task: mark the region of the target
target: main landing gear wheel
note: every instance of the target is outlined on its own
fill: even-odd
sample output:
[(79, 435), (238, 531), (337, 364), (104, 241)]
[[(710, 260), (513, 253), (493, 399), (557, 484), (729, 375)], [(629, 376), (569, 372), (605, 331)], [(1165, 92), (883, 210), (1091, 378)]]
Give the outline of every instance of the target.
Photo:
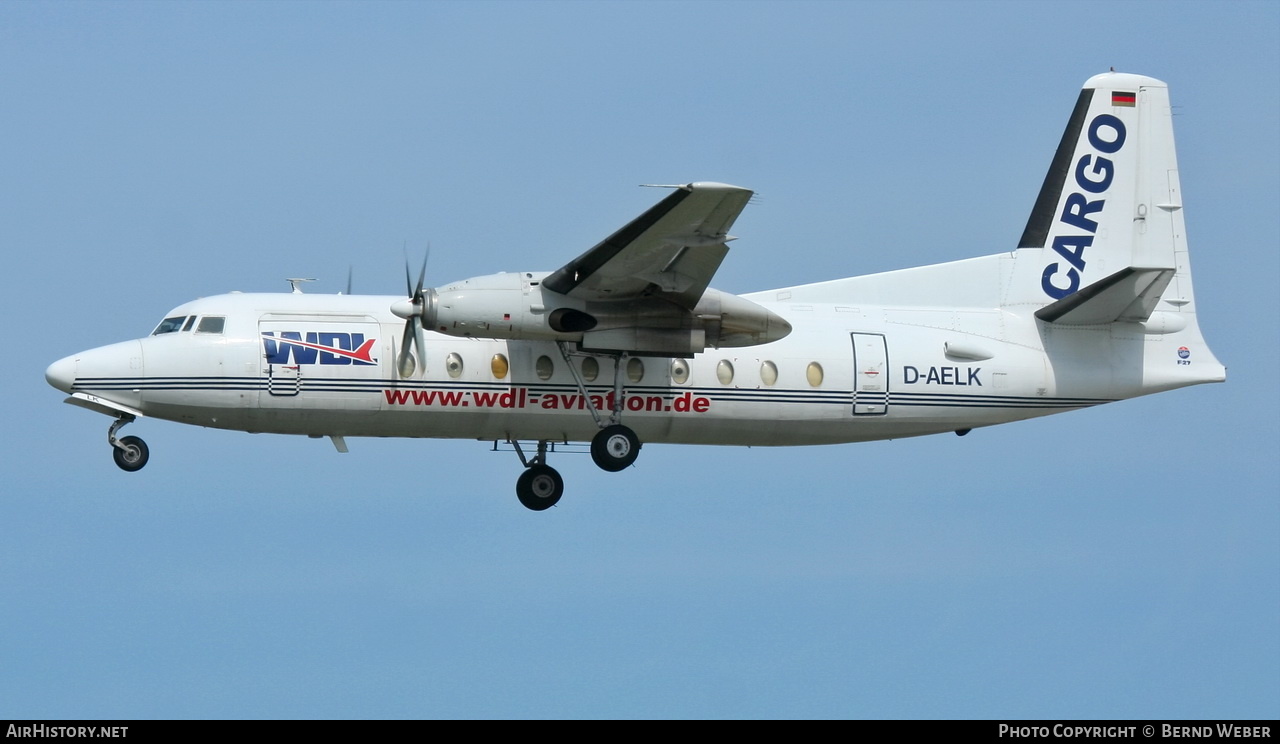
[(113, 444), (112, 451), (114, 461), (119, 468), (128, 472), (135, 472), (145, 466), (149, 458), (149, 449), (143, 440), (134, 436), (125, 436)]
[(529, 466), (517, 481), (516, 490), (520, 502), (528, 509), (538, 511), (544, 510), (556, 504), (564, 493), (564, 481), (555, 469), (543, 464), (534, 464)]
[(638, 457), (641, 444), (633, 431), (622, 424), (612, 424), (600, 430), (592, 440), (590, 448), (592, 457), (597, 466), (608, 472), (618, 472), (632, 465)]

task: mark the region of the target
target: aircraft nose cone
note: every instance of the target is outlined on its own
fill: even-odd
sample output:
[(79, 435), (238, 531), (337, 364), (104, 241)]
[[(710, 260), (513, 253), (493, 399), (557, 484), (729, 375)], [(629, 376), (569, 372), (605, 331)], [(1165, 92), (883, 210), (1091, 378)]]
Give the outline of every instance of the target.
[(77, 361), (76, 356), (69, 356), (55, 362), (48, 367), (45, 373), (46, 381), (53, 387), (63, 392), (69, 393), (75, 380)]

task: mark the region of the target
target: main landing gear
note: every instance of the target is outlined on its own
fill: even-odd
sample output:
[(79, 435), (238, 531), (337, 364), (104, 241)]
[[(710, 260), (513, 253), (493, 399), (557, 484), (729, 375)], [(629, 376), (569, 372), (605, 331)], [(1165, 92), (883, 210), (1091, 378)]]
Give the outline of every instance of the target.
[(546, 464), (547, 440), (540, 440), (537, 445), (537, 454), (531, 459), (527, 459), (517, 440), (510, 440), (517, 454), (526, 468), (517, 481), (516, 488), (517, 495), (522, 505), (531, 510), (541, 511), (555, 505), (563, 495), (564, 485), (563, 479), (557, 471)]
[[(612, 409), (607, 419), (603, 418), (593, 403), (585, 383), (564, 342), (556, 342), (577, 384), (579, 392), (600, 430), (592, 439), (590, 446), (591, 457), (597, 466), (608, 472), (618, 472), (632, 465), (637, 459), (642, 444), (632, 429), (619, 422), (624, 408), (624, 394), (622, 382), (624, 354), (611, 355), (614, 359), (614, 392), (612, 398)], [(538, 440), (536, 456), (527, 459), (516, 439), (509, 439), (526, 469), (516, 483), (517, 496), (523, 505), (531, 510), (542, 511), (556, 504), (563, 494), (564, 481), (557, 471), (546, 464), (548, 440)]]
[(593, 437), (590, 449), (593, 460), (599, 468), (609, 472), (618, 472), (632, 465), (638, 456), (641, 444), (633, 431), (619, 422), (625, 406), (625, 395), (623, 387), (624, 364), (625, 354), (613, 354), (614, 364), (614, 374), (612, 406), (607, 420), (603, 418), (595, 405), (578, 368), (573, 362), (565, 342), (557, 341), (557, 345), (574, 379), (580, 394), (600, 431)]
[(149, 457), (149, 449), (143, 440), (134, 436), (127, 436), (117, 439), (116, 434), (121, 427), (135, 420), (135, 416), (131, 414), (123, 414), (111, 424), (108, 433), (108, 440), (112, 447), (113, 458), (117, 466), (128, 472), (134, 472), (139, 470), (147, 464)]
[(602, 429), (593, 437), (590, 449), (593, 460), (600, 469), (610, 472), (618, 472), (630, 466), (637, 459), (641, 445), (635, 433), (629, 428), (620, 424), (610, 424)]

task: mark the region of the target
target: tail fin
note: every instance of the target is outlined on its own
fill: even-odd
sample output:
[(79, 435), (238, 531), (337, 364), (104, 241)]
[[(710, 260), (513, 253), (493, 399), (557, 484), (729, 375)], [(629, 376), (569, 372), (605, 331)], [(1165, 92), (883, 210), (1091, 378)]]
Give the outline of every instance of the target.
[(1168, 304), (1160, 309), (1194, 313), (1168, 89), (1164, 82), (1148, 77), (1115, 72), (1095, 76), (1085, 83), (1019, 243), (1019, 249), (1040, 249), (1043, 254), (1038, 296), (1048, 305), (1035, 314), (1046, 322), (1072, 325), (1149, 320), (1162, 297)]
[(1086, 81), (1022, 237), (1007, 294), (1035, 307), (1050, 358), (1061, 385), (1080, 372), (1080, 351), (1087, 346), (1079, 332), (1088, 326), (1103, 332), (1090, 334), (1096, 343), (1094, 362), (1106, 360), (1114, 395), (1124, 397), (1225, 380), (1226, 370), (1206, 346), (1196, 318), (1169, 99), (1166, 84), (1150, 77), (1110, 72)]

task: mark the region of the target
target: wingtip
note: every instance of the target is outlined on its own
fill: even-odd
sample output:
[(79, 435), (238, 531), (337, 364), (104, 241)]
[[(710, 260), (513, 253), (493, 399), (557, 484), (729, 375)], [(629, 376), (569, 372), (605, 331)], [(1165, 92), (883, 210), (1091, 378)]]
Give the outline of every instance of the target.
[(682, 184), (639, 184), (644, 187), (680, 189), (687, 191), (735, 191), (748, 192), (752, 190), (746, 188), (719, 182), (704, 181), (702, 182), (693, 182)]
[(751, 190), (746, 188), (730, 184), (718, 182), (695, 182), (687, 185), (688, 190), (719, 191), (731, 191), (750, 192)]

